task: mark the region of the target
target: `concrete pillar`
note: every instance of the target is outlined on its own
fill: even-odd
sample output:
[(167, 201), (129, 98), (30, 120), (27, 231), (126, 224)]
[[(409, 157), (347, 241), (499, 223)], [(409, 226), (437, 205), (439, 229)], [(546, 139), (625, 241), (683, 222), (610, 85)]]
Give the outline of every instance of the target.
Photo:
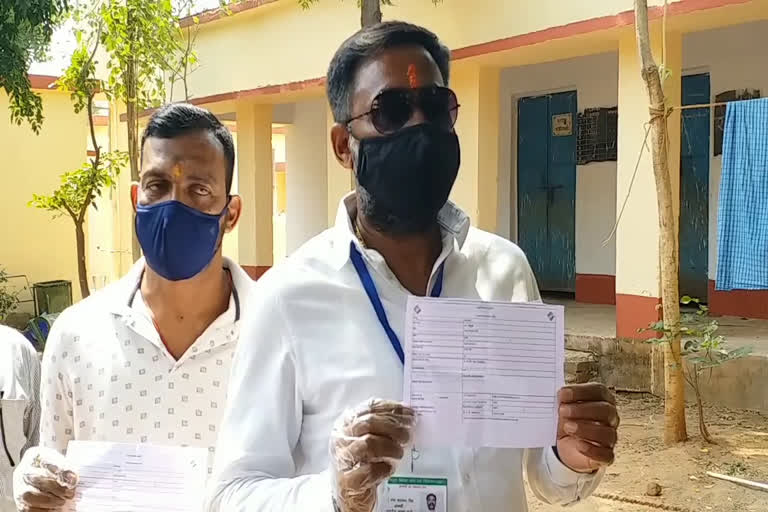
[(493, 68), (480, 68), (468, 65), (457, 65), (454, 70), (451, 85), (457, 94), (460, 106), (456, 128), (461, 144), (461, 167), (451, 198), (471, 216), (473, 224), (481, 229), (495, 232), (497, 223), (498, 196), (497, 192), (499, 169), (500, 70)]
[(330, 130), (334, 123), (333, 113), (327, 105), (327, 124), (325, 132), (326, 141), (328, 145), (326, 154), (327, 190), (327, 225), (330, 227), (335, 224), (336, 216), (340, 200), (351, 191), (355, 188), (353, 171), (346, 169), (340, 165), (336, 158), (330, 142)]
[[(616, 234), (616, 310), (617, 334), (619, 338), (645, 339), (653, 337), (655, 333), (638, 333), (638, 329), (644, 328), (660, 318), (660, 279), (658, 211), (649, 135), (649, 149), (644, 151)], [(643, 142), (649, 115), (649, 102), (641, 72), (634, 31), (629, 29), (620, 37), (619, 54), (617, 204), (617, 216), (627, 196)], [(664, 83), (667, 106), (680, 104), (681, 92), (682, 36), (678, 33), (668, 33), (666, 39), (665, 64), (668, 75)], [(679, 216), (680, 113), (676, 110), (667, 120), (669, 137), (668, 156), (676, 211)], [(657, 64), (662, 63), (662, 38), (660, 22), (651, 26), (652, 45)]]
[(257, 278), (273, 265), (273, 171), (271, 139), (272, 135), (272, 105), (261, 105), (243, 100), (236, 103), (237, 132), (238, 190), (243, 202), (243, 209), (237, 232), (238, 242), (238, 262), (252, 277)]
[(289, 255), (306, 241), (327, 228), (328, 196), (326, 192), (328, 185), (326, 166), (330, 149), (327, 117), (328, 111), (325, 99), (296, 103), (293, 124), (287, 127), (286, 136), (286, 255)]

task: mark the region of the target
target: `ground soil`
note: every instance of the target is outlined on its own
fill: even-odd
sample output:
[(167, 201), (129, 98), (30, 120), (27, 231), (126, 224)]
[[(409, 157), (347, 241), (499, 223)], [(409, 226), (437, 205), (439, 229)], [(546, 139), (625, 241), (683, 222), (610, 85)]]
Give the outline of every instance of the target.
[[(573, 512), (649, 512), (660, 510), (688, 510), (692, 512), (768, 512), (768, 493), (745, 488), (732, 483), (713, 479), (705, 474), (708, 470), (768, 484), (768, 414), (750, 411), (736, 410), (713, 406), (707, 408), (706, 413), (710, 432), (718, 444), (712, 445), (705, 443), (698, 432), (698, 423), (695, 407), (689, 407), (687, 414), (689, 441), (676, 446), (666, 447), (662, 441), (663, 423), (663, 404), (658, 398), (645, 394), (620, 393), (618, 397), (619, 411), (622, 418), (615, 464), (609, 468), (596, 494), (584, 502), (568, 509)], [(531, 512), (553, 512), (563, 508), (541, 504), (532, 495), (529, 499)], [(654, 482), (662, 487), (662, 496), (653, 497), (645, 495), (649, 484)], [(643, 501), (655, 506), (625, 503), (608, 497)]]

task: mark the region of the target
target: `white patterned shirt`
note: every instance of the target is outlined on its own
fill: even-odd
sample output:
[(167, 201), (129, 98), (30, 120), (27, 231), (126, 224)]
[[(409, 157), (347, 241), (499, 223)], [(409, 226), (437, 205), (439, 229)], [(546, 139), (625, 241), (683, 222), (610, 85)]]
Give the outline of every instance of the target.
[(177, 360), (167, 351), (138, 290), (145, 262), (140, 261), (125, 278), (64, 311), (55, 322), (47, 341), (42, 364), (42, 400), (41, 444), (65, 453), (70, 440), (84, 440), (203, 447), (209, 451), (209, 472), (226, 396), (230, 367), (239, 333), (241, 310), (246, 304), (253, 282), (241, 268), (229, 260), (224, 261), (233, 278), (233, 292), (228, 310), (214, 321), (182, 356)]

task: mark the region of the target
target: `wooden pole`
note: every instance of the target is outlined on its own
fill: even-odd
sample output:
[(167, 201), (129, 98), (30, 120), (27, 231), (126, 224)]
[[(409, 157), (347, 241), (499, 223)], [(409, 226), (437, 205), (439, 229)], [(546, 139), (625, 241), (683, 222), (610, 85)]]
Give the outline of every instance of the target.
[(662, 307), (665, 327), (671, 330), (669, 343), (664, 345), (665, 376), (665, 420), (664, 441), (668, 444), (684, 441), (687, 437), (685, 419), (685, 389), (680, 347), (679, 270), (678, 237), (673, 201), (667, 146), (667, 109), (659, 69), (652, 54), (650, 41), (647, 0), (635, 0), (636, 34), (641, 63), (641, 73), (646, 86), (650, 102), (651, 146), (658, 207), (660, 235), (659, 240)]
[(377, 24), (382, 21), (382, 16), (380, 0), (362, 0), (361, 7), (361, 26), (365, 27)]
[(768, 484), (764, 483), (756, 482), (748, 480), (730, 476), (707, 471), (707, 475), (714, 478), (722, 480), (731, 482), (748, 488), (761, 491), (768, 492)]

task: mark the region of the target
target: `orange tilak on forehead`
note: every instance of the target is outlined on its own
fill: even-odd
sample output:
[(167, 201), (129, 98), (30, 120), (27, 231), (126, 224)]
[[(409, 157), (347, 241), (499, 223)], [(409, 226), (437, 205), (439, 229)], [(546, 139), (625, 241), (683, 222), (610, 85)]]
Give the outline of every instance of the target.
[(410, 64), (407, 71), (407, 75), (410, 88), (418, 88), (420, 85), (417, 74), (416, 67), (414, 64)]
[(178, 179), (182, 177), (183, 171), (181, 164), (177, 163), (173, 168), (173, 175), (174, 179)]

